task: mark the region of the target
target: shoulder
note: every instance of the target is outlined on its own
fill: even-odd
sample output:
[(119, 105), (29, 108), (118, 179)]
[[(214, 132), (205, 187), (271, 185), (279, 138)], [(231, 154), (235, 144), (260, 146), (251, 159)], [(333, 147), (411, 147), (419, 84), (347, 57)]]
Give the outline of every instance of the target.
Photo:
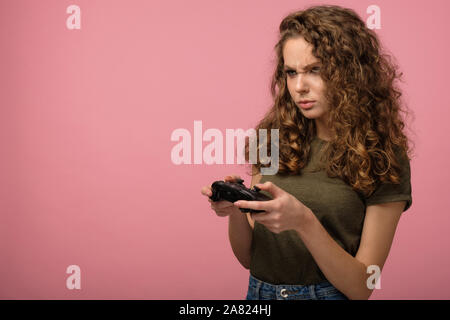
[(396, 159), (395, 160), (399, 168), (398, 173), (399, 179), (398, 183), (394, 183), (378, 182), (377, 186), (372, 194), (365, 198), (366, 206), (399, 201), (407, 201), (403, 211), (407, 211), (412, 204), (411, 170), (410, 167), (410, 160), (405, 150), (397, 147), (394, 150)]

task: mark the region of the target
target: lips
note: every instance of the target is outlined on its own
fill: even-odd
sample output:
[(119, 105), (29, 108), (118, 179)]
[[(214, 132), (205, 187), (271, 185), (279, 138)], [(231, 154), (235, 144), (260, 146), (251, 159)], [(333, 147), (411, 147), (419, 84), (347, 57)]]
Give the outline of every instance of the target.
[(296, 103), (301, 104), (303, 104), (312, 102), (316, 102), (313, 100), (301, 100)]
[(308, 109), (312, 108), (315, 102), (316, 101), (310, 100), (302, 100), (298, 102), (298, 103), (302, 109)]

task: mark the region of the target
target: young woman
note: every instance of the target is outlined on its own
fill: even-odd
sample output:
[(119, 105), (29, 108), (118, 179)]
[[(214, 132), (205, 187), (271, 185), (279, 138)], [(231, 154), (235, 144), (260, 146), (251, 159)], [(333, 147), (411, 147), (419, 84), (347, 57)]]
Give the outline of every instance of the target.
[[(234, 254), (242, 265), (250, 271), (247, 299), (369, 299), (388, 255), (400, 216), (412, 205), (408, 140), (403, 131), (405, 126), (401, 116), (400, 92), (393, 82), (401, 76), (386, 54), (381, 53), (379, 40), (354, 11), (336, 6), (316, 6), (287, 15), (280, 24), (280, 38), (275, 47), (278, 60), (271, 87), (274, 104), (255, 129), (268, 129), (267, 147), (270, 151), (270, 129), (279, 128), (279, 169), (276, 175), (260, 175), (260, 168), (270, 165), (258, 163), (252, 166), (252, 186), (256, 185), (274, 200), (266, 201), (210, 202), (217, 215), (229, 217), (229, 238)], [(238, 207), (265, 210), (265, 213), (243, 214)], [(202, 187), (202, 194), (211, 196), (211, 187)], [(240, 177), (228, 176), (223, 180), (232, 181)]]

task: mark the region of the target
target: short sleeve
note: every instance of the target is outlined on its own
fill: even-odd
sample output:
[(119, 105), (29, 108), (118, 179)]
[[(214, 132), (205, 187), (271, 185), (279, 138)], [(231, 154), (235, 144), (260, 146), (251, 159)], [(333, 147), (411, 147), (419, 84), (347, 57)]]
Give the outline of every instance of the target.
[(365, 198), (365, 204), (366, 206), (390, 202), (403, 201), (407, 201), (403, 212), (409, 209), (412, 205), (411, 180), (410, 162), (408, 158), (403, 152), (399, 162), (401, 167), (400, 178), (400, 184), (383, 183), (378, 186), (375, 190), (369, 197)]

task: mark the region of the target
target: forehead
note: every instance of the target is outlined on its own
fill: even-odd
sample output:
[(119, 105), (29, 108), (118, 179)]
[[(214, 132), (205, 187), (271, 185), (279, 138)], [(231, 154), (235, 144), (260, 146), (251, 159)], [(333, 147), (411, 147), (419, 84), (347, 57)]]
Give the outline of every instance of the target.
[(295, 38), (291, 38), (286, 41), (283, 48), (283, 56), (285, 64), (294, 67), (302, 67), (316, 62), (320, 62), (312, 53), (313, 46), (309, 43), (302, 37)]

